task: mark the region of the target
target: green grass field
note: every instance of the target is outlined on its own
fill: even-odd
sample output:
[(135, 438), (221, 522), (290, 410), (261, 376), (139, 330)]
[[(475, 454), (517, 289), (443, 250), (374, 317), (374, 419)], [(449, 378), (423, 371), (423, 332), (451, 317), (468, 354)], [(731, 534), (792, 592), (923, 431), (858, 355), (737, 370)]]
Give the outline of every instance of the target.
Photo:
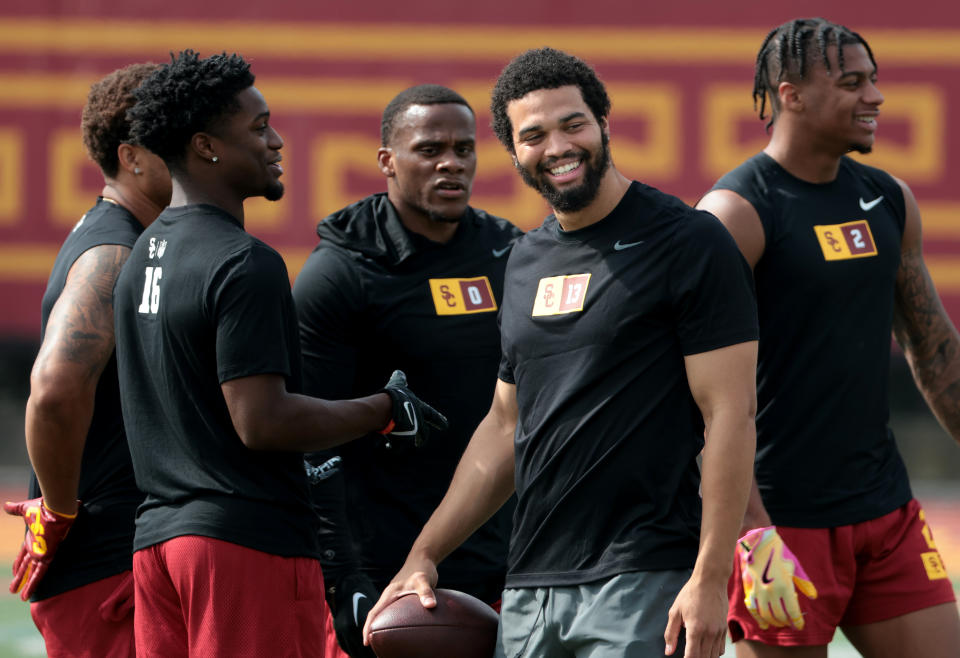
[(45, 656), (45, 652), (43, 642), (31, 619), (28, 605), (15, 596), (8, 594), (5, 586), (0, 592), (0, 658), (29, 658)]
[[(16, 597), (0, 591), (0, 658), (30, 658), (46, 656), (41, 638), (30, 617), (28, 606)], [(859, 655), (844, 638), (841, 633), (837, 633), (835, 640), (830, 646), (830, 658), (855, 658)], [(732, 646), (728, 644), (725, 656), (734, 657)], [(959, 583), (954, 581), (955, 589), (960, 592)]]

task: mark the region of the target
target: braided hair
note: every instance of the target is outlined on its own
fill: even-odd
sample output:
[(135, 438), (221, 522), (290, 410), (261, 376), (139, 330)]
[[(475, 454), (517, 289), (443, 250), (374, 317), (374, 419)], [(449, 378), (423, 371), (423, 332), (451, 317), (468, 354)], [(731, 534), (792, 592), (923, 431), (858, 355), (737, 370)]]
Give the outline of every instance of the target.
[(754, 86), (752, 94), (755, 111), (759, 103), (759, 118), (764, 120), (767, 101), (769, 97), (771, 115), (766, 129), (771, 127), (780, 110), (777, 96), (777, 89), (781, 81), (799, 82), (803, 80), (810, 66), (815, 62), (814, 57), (818, 56), (829, 73), (831, 65), (827, 52), (830, 46), (837, 45), (837, 61), (840, 71), (844, 71), (844, 45), (858, 44), (863, 46), (876, 69), (876, 63), (872, 52), (866, 41), (857, 33), (844, 26), (830, 22), (822, 18), (792, 19), (771, 30), (764, 40), (756, 59)]

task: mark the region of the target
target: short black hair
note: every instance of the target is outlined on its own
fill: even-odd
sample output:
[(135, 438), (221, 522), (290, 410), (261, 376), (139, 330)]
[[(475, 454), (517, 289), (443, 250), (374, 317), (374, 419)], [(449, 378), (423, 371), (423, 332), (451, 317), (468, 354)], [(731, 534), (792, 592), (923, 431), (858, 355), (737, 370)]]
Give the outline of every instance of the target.
[(219, 118), (238, 109), (237, 94), (253, 85), (255, 77), (250, 71), (250, 65), (239, 55), (222, 53), (202, 59), (194, 50), (184, 50), (175, 56), (171, 53), (171, 62), (162, 66), (134, 92), (138, 103), (128, 112), (133, 140), (156, 154), (173, 170), (183, 162), (187, 146), (194, 134), (210, 130)]
[(426, 105), (451, 103), (463, 105), (475, 115), (474, 111), (467, 101), (457, 92), (444, 86), (436, 84), (422, 84), (407, 89), (401, 92), (388, 103), (383, 112), (381, 123), (381, 146), (387, 146), (393, 135), (398, 117), (412, 105)]
[(517, 56), (503, 69), (494, 87), (491, 102), (492, 128), (500, 141), (511, 153), (514, 149), (511, 123), (507, 113), (507, 104), (539, 89), (553, 89), (571, 85), (578, 87), (585, 102), (598, 122), (605, 120), (609, 114), (611, 103), (605, 87), (593, 69), (581, 59), (553, 48), (545, 47), (527, 51)]
[(814, 57), (819, 57), (827, 71), (832, 71), (827, 51), (832, 44), (838, 47), (837, 59), (840, 70), (844, 71), (844, 45), (858, 44), (863, 46), (876, 69), (876, 63), (871, 48), (860, 35), (846, 27), (821, 18), (801, 18), (788, 21), (770, 31), (765, 38), (756, 59), (753, 99), (755, 110), (759, 104), (759, 118), (764, 120), (767, 98), (769, 101), (772, 115), (767, 125), (769, 129), (779, 112), (778, 87), (781, 81), (796, 82), (803, 80), (810, 66), (814, 64)]
[(81, 117), (82, 140), (89, 157), (96, 163), (105, 175), (112, 178), (119, 172), (118, 148), (121, 144), (130, 142), (130, 125), (127, 119), (127, 113), (136, 101), (133, 92), (146, 78), (158, 69), (159, 65), (152, 63), (139, 63), (126, 66), (111, 73), (91, 86)]

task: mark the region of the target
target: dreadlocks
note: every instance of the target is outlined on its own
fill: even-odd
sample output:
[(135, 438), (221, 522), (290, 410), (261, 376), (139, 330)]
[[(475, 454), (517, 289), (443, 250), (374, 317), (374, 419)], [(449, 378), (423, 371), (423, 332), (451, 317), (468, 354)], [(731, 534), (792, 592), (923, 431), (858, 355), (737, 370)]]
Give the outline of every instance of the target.
[(791, 20), (771, 30), (764, 40), (756, 60), (754, 87), (752, 95), (755, 111), (759, 102), (759, 118), (764, 120), (768, 97), (771, 108), (771, 116), (766, 128), (771, 126), (779, 111), (777, 88), (781, 81), (799, 82), (803, 80), (809, 66), (813, 64), (815, 56), (819, 56), (827, 71), (831, 72), (831, 64), (826, 51), (832, 45), (837, 45), (837, 61), (840, 71), (844, 71), (844, 46), (848, 44), (859, 44), (863, 46), (876, 69), (876, 63), (870, 47), (860, 35), (845, 27), (822, 18)]

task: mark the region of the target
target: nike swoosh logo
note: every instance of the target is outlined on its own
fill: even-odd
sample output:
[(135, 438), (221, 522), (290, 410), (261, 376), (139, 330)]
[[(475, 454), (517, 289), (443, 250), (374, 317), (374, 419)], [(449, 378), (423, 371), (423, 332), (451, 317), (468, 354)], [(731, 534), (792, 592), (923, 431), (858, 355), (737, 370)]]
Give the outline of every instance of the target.
[(862, 210), (867, 211), (871, 210), (873, 208), (883, 200), (884, 196), (881, 196), (869, 202), (865, 202), (861, 197), (859, 200), (859, 204)]
[(410, 401), (405, 400), (403, 404), (403, 409), (407, 416), (412, 428), (407, 431), (395, 431), (389, 433), (398, 436), (414, 436), (417, 434), (419, 426), (417, 417), (413, 405)]
[(619, 251), (643, 244), (643, 240), (635, 242), (627, 243), (622, 243), (619, 239), (614, 245), (614, 250)]
[(494, 258), (499, 258), (508, 252), (512, 247), (512, 245), (509, 245), (501, 249), (492, 249), (492, 254)]
[(358, 606), (361, 599), (366, 598), (366, 595), (360, 592), (354, 593), (352, 598), (353, 610), (353, 614), (356, 626), (359, 627), (361, 626), (358, 616)]
[(761, 582), (766, 585), (772, 583), (773, 579), (769, 577), (769, 571), (771, 564), (773, 555), (771, 551), (769, 556), (763, 572), (761, 578)]

